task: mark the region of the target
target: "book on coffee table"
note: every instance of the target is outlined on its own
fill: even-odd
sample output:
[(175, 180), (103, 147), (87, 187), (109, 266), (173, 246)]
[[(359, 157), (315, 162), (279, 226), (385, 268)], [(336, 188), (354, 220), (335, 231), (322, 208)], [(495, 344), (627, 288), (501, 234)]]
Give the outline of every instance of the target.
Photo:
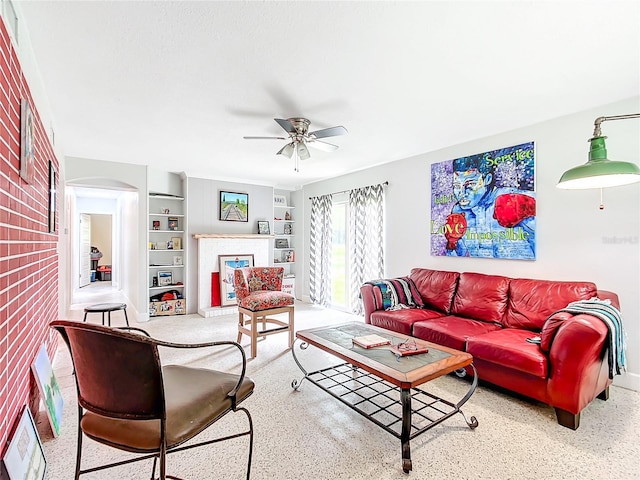
[(379, 346), (387, 345), (391, 344), (390, 340), (376, 334), (372, 334), (368, 335), (356, 337), (352, 339), (353, 343), (358, 345), (364, 348), (371, 348)]
[(397, 345), (393, 345), (388, 349), (397, 356), (406, 356), (425, 353), (428, 353), (429, 349), (423, 346), (419, 346), (414, 343), (406, 344), (408, 343), (402, 343)]

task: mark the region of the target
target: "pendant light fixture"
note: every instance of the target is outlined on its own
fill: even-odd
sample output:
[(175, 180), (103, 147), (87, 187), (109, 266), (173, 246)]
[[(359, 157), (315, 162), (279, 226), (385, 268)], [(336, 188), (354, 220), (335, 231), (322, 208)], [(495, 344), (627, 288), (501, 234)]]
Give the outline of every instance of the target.
[(567, 170), (561, 177), (557, 187), (563, 189), (583, 189), (602, 188), (625, 185), (640, 182), (640, 168), (636, 163), (608, 160), (605, 142), (606, 137), (601, 134), (601, 123), (610, 120), (618, 120), (634, 118), (640, 118), (640, 113), (623, 115), (598, 117), (595, 121), (595, 127), (593, 137), (589, 140), (590, 144), (589, 158), (587, 163)]

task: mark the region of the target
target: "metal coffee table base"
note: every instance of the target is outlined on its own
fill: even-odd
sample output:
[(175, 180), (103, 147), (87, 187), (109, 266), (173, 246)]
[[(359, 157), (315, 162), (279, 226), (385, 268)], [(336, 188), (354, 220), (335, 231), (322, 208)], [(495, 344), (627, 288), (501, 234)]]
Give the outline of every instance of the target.
[[(303, 381), (306, 379), (385, 430), (401, 440), (402, 460), (402, 470), (408, 474), (412, 469), (410, 446), (410, 440), (439, 424), (459, 412), (472, 430), (478, 426), (478, 420), (472, 415), (468, 421), (461, 409), (477, 388), (478, 378), (475, 367), (471, 364), (474, 374), (469, 390), (460, 401), (454, 404), (419, 388), (400, 388), (362, 369), (348, 363), (344, 363), (308, 373), (296, 356), (295, 345), (292, 351), (294, 360), (305, 376), (299, 381), (294, 379), (291, 384), (293, 390), (299, 390)], [(306, 342), (301, 342), (299, 347), (303, 350), (309, 346)]]

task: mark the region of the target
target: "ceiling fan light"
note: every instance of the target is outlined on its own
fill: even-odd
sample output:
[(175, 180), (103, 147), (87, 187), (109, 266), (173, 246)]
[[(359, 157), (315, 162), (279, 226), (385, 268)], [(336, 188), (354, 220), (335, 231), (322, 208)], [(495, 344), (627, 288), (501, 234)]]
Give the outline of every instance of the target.
[(619, 161), (613, 161), (606, 158), (607, 155), (604, 136), (597, 136), (590, 139), (590, 146), (589, 159), (587, 163), (567, 170), (561, 177), (557, 187), (561, 189), (583, 189), (604, 188), (625, 185), (640, 182), (640, 168), (635, 163)]
[(310, 158), (310, 153), (304, 142), (298, 142), (297, 145), (298, 155), (301, 161), (302, 160), (306, 160)]
[(295, 149), (293, 143), (288, 143), (290, 144), (285, 145), (281, 150), (277, 152), (277, 155), (283, 155), (289, 158), (292, 158)]

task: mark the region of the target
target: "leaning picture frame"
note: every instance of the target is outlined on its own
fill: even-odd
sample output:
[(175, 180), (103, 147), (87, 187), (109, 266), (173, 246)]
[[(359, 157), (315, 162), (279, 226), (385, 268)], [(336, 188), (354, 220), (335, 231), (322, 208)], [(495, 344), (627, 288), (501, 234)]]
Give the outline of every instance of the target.
[(258, 233), (260, 234), (264, 234), (269, 235), (270, 233), (270, 226), (269, 221), (258, 221)]
[(3, 479), (5, 475), (10, 480), (42, 480), (45, 478), (46, 466), (46, 460), (43, 449), (33, 418), (27, 405), (24, 405), (23, 409), (18, 423), (9, 442), (8, 447), (2, 461), (3, 465)]
[(233, 282), (234, 272), (237, 268), (254, 267), (254, 255), (252, 254), (236, 255), (219, 255), (220, 291), (221, 289), (221, 306), (237, 305), (237, 301)]
[(286, 207), (287, 205), (287, 201), (286, 196), (282, 195), (274, 195), (274, 206), (279, 207)]
[(54, 437), (56, 437), (60, 434), (64, 403), (60, 388), (55, 375), (44, 344), (41, 344), (40, 348), (31, 366), (42, 400), (44, 404)]
[(158, 282), (158, 286), (167, 286), (172, 285), (173, 282), (172, 277), (172, 272), (170, 271), (158, 271), (157, 276)]
[(224, 191), (220, 191), (219, 214), (219, 219), (222, 221), (233, 221), (248, 222), (248, 193), (243, 193)]

